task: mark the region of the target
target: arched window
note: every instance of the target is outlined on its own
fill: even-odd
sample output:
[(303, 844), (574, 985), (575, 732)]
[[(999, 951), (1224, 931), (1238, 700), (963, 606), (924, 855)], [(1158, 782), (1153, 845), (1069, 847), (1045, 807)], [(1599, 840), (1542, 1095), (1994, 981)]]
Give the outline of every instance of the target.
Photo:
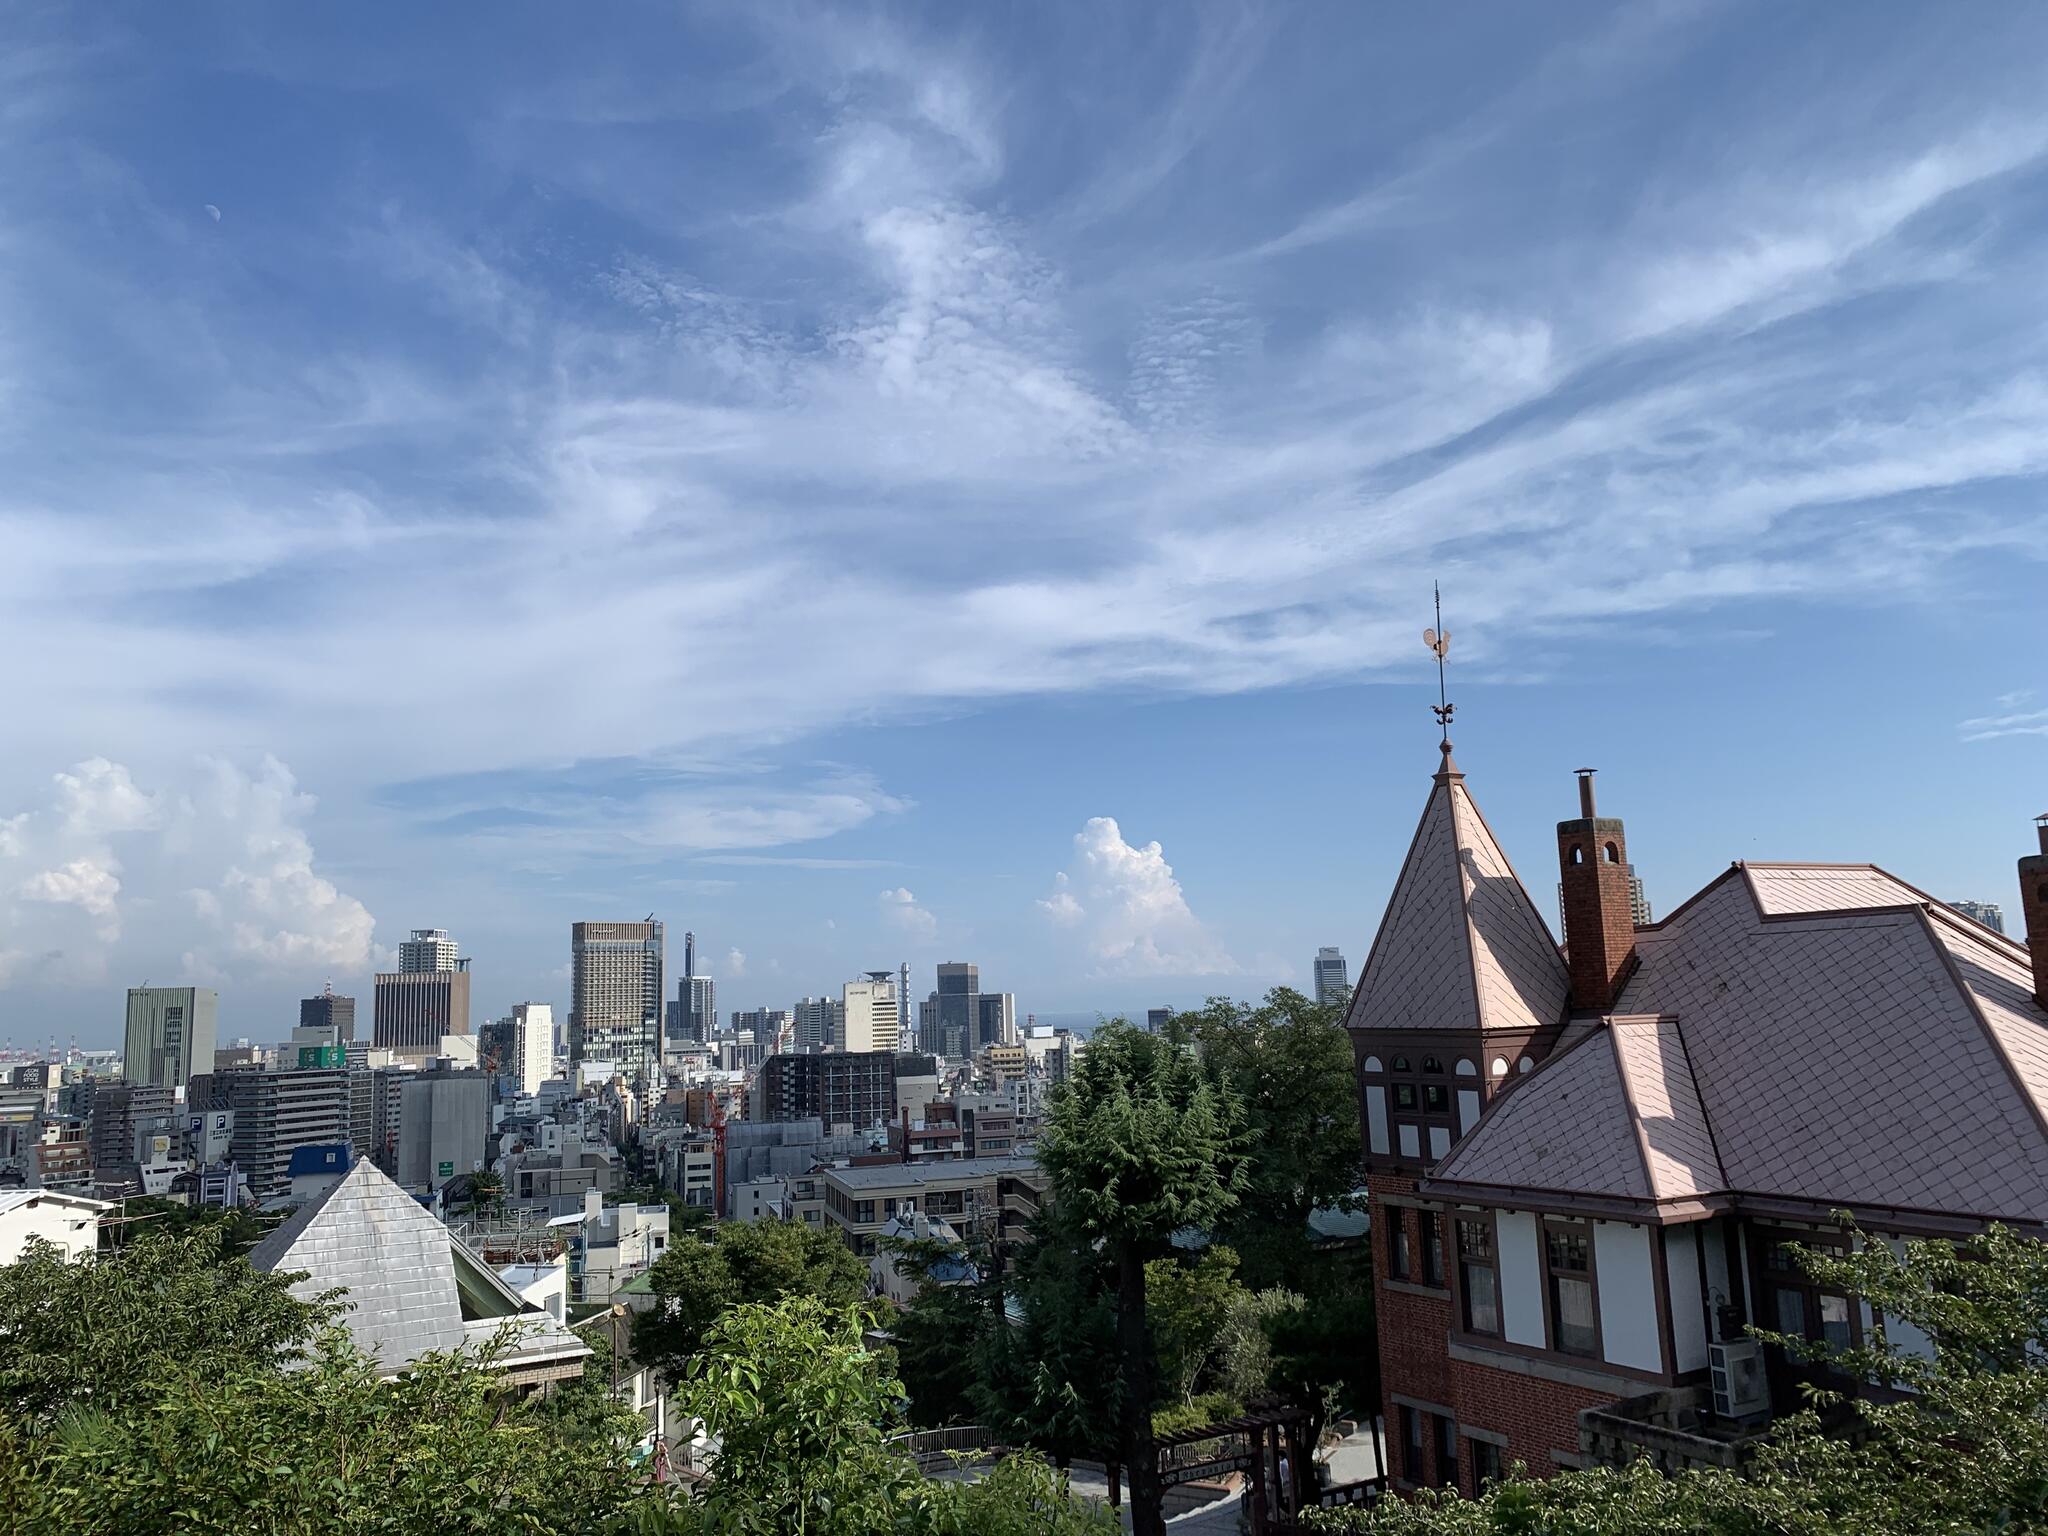
[(1458, 1058), (1454, 1064), (1454, 1075), (1469, 1077), (1477, 1075), (1477, 1069), (1471, 1060), (1464, 1058)]
[(1524, 1054), (1519, 1060), (1517, 1066), (1518, 1073), (1525, 1074), (1531, 1071), (1534, 1065), (1533, 1059)]
[(1436, 1055), (1427, 1055), (1423, 1058), (1422, 1071), (1427, 1074), (1440, 1075), (1445, 1071), (1442, 1062)]
[(1576, 866), (1584, 863), (1584, 850), (1582, 845), (1572, 844), (1569, 851), (1569, 864)]
[(1605, 845), (1604, 852), (1605, 863), (1616, 864), (1620, 863), (1618, 845), (1613, 842), (1609, 842)]
[(1508, 1060), (1503, 1056), (1497, 1056), (1490, 1062), (1490, 1074), (1496, 1078), (1507, 1076), (1509, 1068)]
[(1411, 1070), (1408, 1058), (1401, 1055), (1397, 1055), (1392, 1058), (1391, 1070), (1398, 1073), (1404, 1073)]
[(1370, 1073), (1377, 1073), (1383, 1070), (1382, 1064), (1378, 1056), (1367, 1056), (1361, 1066), (1364, 1071)]

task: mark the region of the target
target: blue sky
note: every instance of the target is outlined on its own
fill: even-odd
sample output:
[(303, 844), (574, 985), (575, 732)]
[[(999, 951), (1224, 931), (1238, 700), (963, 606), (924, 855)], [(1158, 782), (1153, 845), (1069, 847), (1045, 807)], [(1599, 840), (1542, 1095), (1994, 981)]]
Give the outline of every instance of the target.
[(187, 978), (220, 987), (226, 1033), (275, 1039), (322, 980), (361, 991), (409, 926), (447, 926), (475, 957), (479, 1016), (564, 993), (569, 921), (649, 912), (697, 932), (727, 1007), (786, 1002), (875, 966), (972, 958), (1028, 1012), (1115, 1010), (1302, 981), (1319, 943), (1362, 960), (1434, 767), (1429, 583), (1444, 583), (1462, 766), (1547, 911), (1551, 829), (1590, 762), (1660, 911), (1737, 857), (1869, 858), (1940, 894), (2004, 901), (2048, 791), (2048, 591), (2045, 12), (1663, 4), (1614, 7), (687, 7), (11, 8), (0, 24), (0, 577), (0, 1037), (114, 1040), (124, 985)]

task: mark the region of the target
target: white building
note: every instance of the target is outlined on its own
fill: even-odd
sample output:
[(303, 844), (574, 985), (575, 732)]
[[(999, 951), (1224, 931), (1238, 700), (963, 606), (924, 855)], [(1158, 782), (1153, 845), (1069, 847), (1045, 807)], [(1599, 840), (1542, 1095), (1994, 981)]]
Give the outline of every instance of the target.
[(12, 1264), (22, 1257), (31, 1238), (39, 1238), (51, 1244), (67, 1262), (93, 1253), (97, 1249), (99, 1224), (103, 1214), (115, 1207), (110, 1202), (44, 1189), (0, 1190), (0, 1264)]
[(537, 1002), (524, 1002), (514, 1005), (512, 1012), (514, 1045), (511, 1066), (517, 1077), (520, 1094), (535, 1094), (553, 1072), (554, 1050), (554, 1024), (551, 1005)]
[(788, 1188), (787, 1179), (772, 1177), (761, 1177), (736, 1185), (733, 1192), (733, 1207), (729, 1219), (745, 1222), (782, 1219)]
[(843, 1031), (839, 1042), (846, 1052), (893, 1051), (899, 1049), (900, 1023), (896, 980), (892, 972), (869, 972), (864, 980), (845, 983), (842, 989)]
[(589, 1190), (580, 1213), (553, 1219), (548, 1225), (565, 1230), (570, 1239), (571, 1288), (580, 1302), (608, 1302), (622, 1284), (647, 1270), (666, 1251), (669, 1234), (669, 1208), (628, 1202), (606, 1207), (597, 1191)]

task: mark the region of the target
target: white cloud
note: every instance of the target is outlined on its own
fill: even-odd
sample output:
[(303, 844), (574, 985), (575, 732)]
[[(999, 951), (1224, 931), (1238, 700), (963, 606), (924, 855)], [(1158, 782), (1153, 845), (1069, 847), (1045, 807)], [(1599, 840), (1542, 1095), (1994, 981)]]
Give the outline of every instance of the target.
[(746, 976), (747, 956), (736, 947), (729, 947), (726, 957), (726, 971), (728, 976), (735, 979)]
[(1958, 727), (1962, 740), (1970, 742), (2015, 736), (2048, 736), (2048, 710), (2037, 710), (1978, 717), (1961, 721)]
[(882, 891), (879, 897), (885, 917), (896, 929), (917, 943), (930, 943), (937, 938), (938, 924), (934, 915), (920, 905), (909, 890), (901, 887)]
[[(212, 979), (263, 973), (363, 970), (372, 958), (373, 919), (363, 905), (316, 871), (314, 851), (303, 826), (314, 806), (282, 763), (266, 756), (251, 771), (227, 760), (200, 760), (180, 781), (153, 792), (140, 788), (125, 765), (94, 757), (55, 777), (49, 804), (5, 819), (0, 859), (27, 872), (1, 884), (18, 902), (0, 909), (11, 939), (27, 936), (49, 970), (74, 977), (106, 975), (116, 964), (139, 974), (171, 968)], [(74, 908), (94, 921), (85, 928), (63, 917), (62, 908)], [(26, 963), (18, 956), (13, 968), (19, 978)]]
[(1079, 934), (1099, 974), (1135, 977), (1235, 974), (1241, 969), (1195, 914), (1157, 840), (1138, 848), (1126, 842), (1115, 819), (1095, 816), (1074, 836), (1075, 867), (1057, 874), (1052, 894), (1037, 903), (1054, 922)]

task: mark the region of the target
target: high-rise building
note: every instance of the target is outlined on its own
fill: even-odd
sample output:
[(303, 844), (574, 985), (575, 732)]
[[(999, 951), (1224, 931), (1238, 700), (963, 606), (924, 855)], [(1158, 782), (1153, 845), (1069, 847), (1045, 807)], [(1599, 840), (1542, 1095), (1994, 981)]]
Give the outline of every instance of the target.
[(512, 1008), (513, 1046), (511, 1065), (517, 1077), (521, 1094), (533, 1094), (552, 1075), (554, 1027), (551, 1004), (523, 1001)]
[(184, 1090), (195, 1076), (204, 1076), (213, 1072), (219, 995), (209, 988), (129, 988), (128, 992), (124, 1052), (124, 1076), (129, 1083)]
[(1175, 1011), (1169, 1007), (1147, 1009), (1146, 1028), (1148, 1032), (1156, 1034), (1166, 1026)]
[(664, 992), (662, 923), (651, 918), (638, 922), (580, 922), (572, 925), (572, 998), (570, 1018), (570, 1053), (573, 1061), (612, 1061), (627, 1080), (660, 1075), (661, 1025)]
[(1314, 999), (1320, 1004), (1342, 1006), (1349, 1002), (1350, 990), (1347, 963), (1339, 948), (1326, 946), (1318, 948), (1313, 966)]
[(900, 1041), (900, 1018), (895, 978), (890, 971), (867, 972), (864, 980), (845, 983), (842, 989), (844, 1028), (840, 1043), (847, 1052), (896, 1051)]
[(399, 945), (399, 973), (406, 974), (457, 970), (462, 965), (458, 957), (458, 946), (446, 931), (438, 929), (417, 929), (411, 931), (410, 937)]
[(915, 1042), (910, 1011), (909, 968), (907, 961), (900, 963), (898, 974), (898, 1036), (902, 1048), (909, 1049)]
[(1995, 903), (1966, 900), (1958, 900), (1947, 903), (1949, 907), (2001, 934), (2006, 932), (2001, 906)]
[(349, 1095), (346, 1070), (330, 1068), (306, 1069), (234, 1070), (215, 1078), (215, 1102), (235, 1112), (229, 1154), (259, 1200), (289, 1189), (288, 1169), (292, 1151), (301, 1146), (326, 1145), (348, 1140)]
[(714, 983), (711, 977), (697, 974), (694, 933), (685, 931), (684, 940), (684, 962), (674, 1001), (664, 1009), (664, 1048), (673, 1051), (687, 1046), (707, 1044), (716, 1029), (717, 1015)]
[(817, 1118), (828, 1130), (864, 1131), (878, 1124), (887, 1125), (896, 1115), (896, 1081), (899, 1073), (936, 1077), (936, 1068), (926, 1057), (900, 1056), (892, 1051), (851, 1052), (838, 1051), (815, 1054), (778, 1054), (762, 1060), (756, 1097), (749, 1105), (749, 1119), (784, 1121)]
[(948, 1058), (959, 1059), (970, 1057), (979, 1044), (979, 985), (978, 966), (972, 963), (948, 962), (937, 965), (937, 1040), (928, 1043)]
[(419, 1060), (439, 1053), (442, 1035), (470, 1035), (470, 974), (466, 968), (435, 971), (380, 973), (374, 979), (372, 1044), (410, 1060)]
[(435, 1070), (412, 1074), (403, 1082), (396, 1145), (397, 1182), (416, 1192), (437, 1189), (454, 1177), (474, 1172), (485, 1161), (490, 1120), (488, 1078), (476, 1070)]
[(793, 1041), (798, 1048), (820, 1050), (844, 1044), (845, 1006), (843, 999), (805, 996), (795, 1006), (792, 1013)]
[(985, 992), (976, 996), (977, 1050), (988, 1046), (1015, 1044), (1017, 1037), (1014, 994)]
[(90, 1111), (90, 1140), (93, 1171), (98, 1182), (108, 1185), (133, 1172), (141, 1163), (140, 1139), (153, 1133), (180, 1131), (184, 1119), (171, 1088), (161, 1086), (102, 1081), (93, 1086)]
[(339, 1042), (346, 1044), (355, 1041), (355, 1019), (356, 1003), (353, 997), (334, 994), (329, 986), (319, 996), (303, 999), (300, 1006), (300, 1027), (332, 1030)]

